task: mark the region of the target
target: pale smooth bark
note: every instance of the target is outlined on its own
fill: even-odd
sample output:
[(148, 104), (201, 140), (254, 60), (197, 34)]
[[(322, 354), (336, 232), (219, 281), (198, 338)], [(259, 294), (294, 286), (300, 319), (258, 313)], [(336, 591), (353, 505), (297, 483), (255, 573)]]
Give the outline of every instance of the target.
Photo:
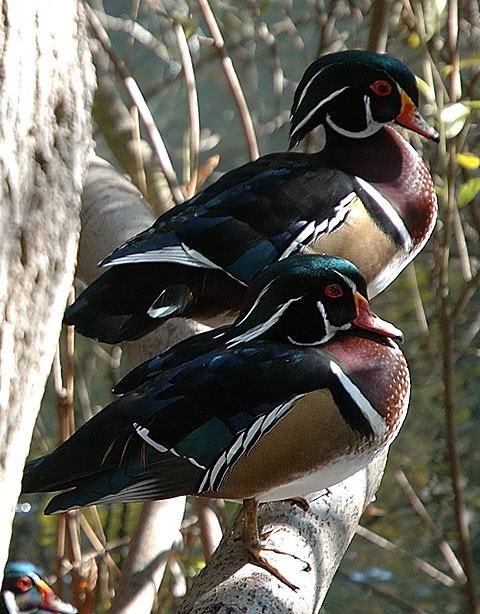
[[(123, 242), (150, 226), (155, 220), (154, 213), (135, 186), (125, 177), (116, 171), (109, 163), (98, 157), (93, 157), (91, 162), (82, 199), (82, 210), (81, 214), (82, 228), (78, 256), (77, 277), (87, 284), (101, 275), (106, 269), (97, 266), (98, 262)], [(186, 337), (206, 329), (206, 327), (193, 321), (174, 318), (144, 337), (133, 342), (122, 343), (122, 349), (132, 367), (141, 362), (158, 354), (163, 350)]]
[[(287, 579), (298, 587), (298, 591), (294, 591), (267, 572), (250, 563), (241, 541), (234, 538), (241, 533), (242, 517), (239, 513), (208, 564), (199, 575), (180, 608), (179, 614), (227, 614), (231, 612), (247, 612), (253, 614), (268, 612), (279, 614), (313, 614), (319, 611), (334, 575), (353, 536), (364, 509), (373, 499), (381, 481), (387, 456), (384, 452), (366, 468), (325, 492), (315, 493), (307, 497), (309, 508), (307, 512), (294, 501), (279, 502), (261, 505), (259, 509), (259, 525), (261, 532), (274, 531), (269, 535), (267, 543), (285, 554), (271, 554), (270, 559)], [(305, 563), (309, 564), (310, 570), (305, 572)]]
[[(155, 219), (153, 212), (133, 184), (102, 159), (94, 157), (91, 162), (84, 190), (82, 208), (82, 229), (79, 247), (77, 275), (83, 282), (90, 283), (104, 271), (96, 264), (113, 249), (132, 236), (148, 227)], [(179, 536), (179, 528), (183, 518), (185, 498), (181, 497), (173, 500), (145, 503), (141, 514), (137, 531), (133, 538), (118, 590), (111, 607), (112, 614), (150, 611), (163, 576), (168, 555), (174, 542)], [(164, 349), (183, 338), (205, 328), (194, 322), (176, 319), (168, 322), (160, 328), (139, 340), (122, 344), (122, 348), (131, 366), (158, 354)]]
[(94, 85), (94, 76), (86, 36), (85, 22), (76, 0), (16, 2), (3, 0), (1, 8), (0, 33), (0, 53), (2, 86), (0, 92), (0, 436), (0, 573), (6, 563), (13, 516), (19, 493), (23, 467), (29, 448), (32, 432), (57, 342), (63, 313), (73, 277), (79, 229), (80, 198), (91, 147), (91, 108)]

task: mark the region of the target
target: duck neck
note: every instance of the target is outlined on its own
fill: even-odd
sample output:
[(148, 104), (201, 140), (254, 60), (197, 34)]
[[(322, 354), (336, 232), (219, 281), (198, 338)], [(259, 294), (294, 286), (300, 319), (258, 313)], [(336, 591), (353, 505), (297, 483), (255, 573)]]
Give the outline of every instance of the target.
[(339, 135), (328, 129), (326, 131), (326, 144), (320, 155), (324, 164), (332, 166), (349, 174), (359, 177), (372, 184), (395, 208), (406, 224), (415, 242), (422, 242), (430, 232), (436, 219), (437, 203), (432, 179), (422, 159), (409, 143), (392, 126), (386, 126), (368, 138), (354, 139)]
[(396, 180), (402, 175), (405, 150), (411, 147), (393, 128), (386, 126), (367, 138), (350, 138), (339, 134), (327, 127), (326, 132), (326, 143), (322, 153), (325, 158), (325, 162), (352, 175), (360, 176), (367, 181), (374, 183), (388, 183)]

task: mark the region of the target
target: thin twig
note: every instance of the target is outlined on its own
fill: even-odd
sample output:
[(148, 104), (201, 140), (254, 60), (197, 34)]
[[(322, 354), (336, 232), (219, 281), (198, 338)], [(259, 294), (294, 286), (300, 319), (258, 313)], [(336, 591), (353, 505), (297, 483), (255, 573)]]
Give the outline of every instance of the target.
[(395, 473), (395, 478), (397, 482), (402, 489), (410, 504), (415, 512), (432, 534), (438, 548), (454, 575), (461, 584), (465, 583), (466, 577), (462, 567), (455, 554), (450, 546), (440, 533), (436, 525), (418, 496), (415, 492), (404, 472), (398, 469)]
[(457, 207), (455, 207), (453, 214), (453, 226), (460, 264), (463, 280), (466, 282), (470, 281), (472, 277), (472, 272), (468, 250), (464, 232), (463, 229), (461, 217)]
[(389, 603), (395, 605), (398, 609), (411, 614), (428, 614), (425, 610), (414, 605), (408, 603), (396, 595), (391, 594), (391, 592), (385, 590), (368, 582), (361, 580), (354, 580), (347, 574), (339, 570), (338, 575), (342, 577), (346, 580), (356, 585), (358, 585), (366, 589), (370, 592), (382, 598)]
[(184, 201), (184, 196), (180, 187), (172, 164), (167, 150), (146, 102), (136, 82), (127, 72), (124, 62), (118, 57), (114, 51), (107, 33), (94, 11), (85, 4), (90, 25), (96, 36), (113, 63), (115, 69), (122, 79), (126, 91), (134, 105), (138, 108), (139, 115), (150, 139), (153, 148), (170, 189), (174, 202), (178, 204)]
[(464, 286), (461, 294), (453, 308), (451, 314), (452, 321), (455, 322), (459, 317), (462, 313), (464, 309), (475, 293), (480, 283), (480, 268), (471, 279)]
[(255, 160), (259, 155), (258, 147), (251, 115), (249, 110), (237, 75), (231, 59), (226, 52), (223, 38), (214, 15), (207, 0), (198, 0), (198, 4), (207, 25), (214, 41), (214, 45), (221, 60), (223, 70), (238, 109), (247, 144), (250, 159)]
[[(441, 238), (442, 259), (440, 264), (439, 283), (442, 332), (442, 350), (444, 397), (444, 405), (448, 459), (454, 497), (454, 506), (461, 556), (466, 579), (465, 589), (469, 604), (471, 614), (478, 614), (480, 610), (477, 593), (466, 507), (463, 490), (461, 469), (457, 441), (455, 413), (454, 345), (454, 330), (449, 297), (449, 254), (454, 225), (455, 193), (455, 181), (457, 170), (456, 154), (457, 152), (456, 143), (453, 138), (447, 145), (448, 160), (446, 180), (446, 196), (443, 202), (444, 206), (443, 232)], [(461, 94), (459, 63), (458, 30), (458, 0), (451, 0), (448, 4), (447, 33), (447, 45), (451, 70), (448, 89), (451, 102), (457, 101)]]
[[(109, 553), (115, 550), (122, 548), (129, 545), (131, 541), (131, 537), (128, 535), (126, 535), (109, 541), (105, 544), (102, 550), (98, 550), (94, 549), (83, 554), (83, 561), (87, 562), (93, 559), (96, 559), (100, 557), (104, 557), (105, 553)], [(114, 563), (116, 572), (118, 572), (118, 568)]]
[(392, 0), (375, 0), (372, 4), (372, 14), (371, 18), (367, 45), (366, 49), (379, 53), (385, 53), (388, 39), (389, 26), (393, 5)]
[(416, 567), (424, 573), (445, 586), (450, 587), (455, 586), (457, 582), (452, 578), (426, 561), (415, 556), (406, 551), (392, 542), (362, 526), (363, 525), (359, 525), (356, 530), (357, 535), (377, 546), (397, 556), (408, 559)]
[[(107, 564), (116, 574), (119, 577), (121, 573), (118, 567), (107, 549), (105, 537), (103, 534), (101, 540), (88, 522), (83, 513), (80, 513), (80, 525), (85, 535), (90, 543), (97, 553), (100, 553), (104, 555), (104, 559)], [(84, 561), (86, 557), (82, 556), (82, 560)]]
[(193, 64), (189, 48), (183, 27), (177, 20), (174, 24), (174, 29), (181, 58), (186, 89), (189, 114), (189, 175), (186, 187), (186, 199), (192, 197), (196, 192), (197, 188), (198, 166), (198, 161), (200, 142), (200, 125), (198, 99)]
[(418, 282), (414, 263), (412, 263), (407, 267), (407, 271), (413, 298), (416, 317), (420, 332), (426, 335), (429, 331), (428, 321), (426, 316), (420, 291), (418, 286)]
[(209, 502), (201, 499), (195, 499), (194, 503), (196, 512), (198, 517), (202, 545), (205, 562), (207, 563), (220, 542), (222, 537), (222, 531), (217, 516), (210, 506)]

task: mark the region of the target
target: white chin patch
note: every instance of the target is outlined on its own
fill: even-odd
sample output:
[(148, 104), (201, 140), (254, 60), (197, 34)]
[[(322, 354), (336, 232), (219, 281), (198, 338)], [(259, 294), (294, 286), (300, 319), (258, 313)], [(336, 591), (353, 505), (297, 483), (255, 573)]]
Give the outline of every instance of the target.
[(357, 139), (366, 138), (371, 136), (377, 132), (382, 128), (384, 124), (376, 122), (372, 119), (368, 122), (367, 127), (363, 130), (354, 132), (345, 129), (335, 124), (329, 115), (326, 116), (326, 121), (331, 128), (336, 132), (341, 135), (350, 138), (359, 138)]

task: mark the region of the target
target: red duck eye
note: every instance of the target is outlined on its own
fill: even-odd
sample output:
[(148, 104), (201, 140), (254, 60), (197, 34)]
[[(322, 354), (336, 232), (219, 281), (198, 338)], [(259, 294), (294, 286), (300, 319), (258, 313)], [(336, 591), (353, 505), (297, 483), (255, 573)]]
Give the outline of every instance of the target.
[(33, 585), (33, 582), (30, 577), (26, 576), (23, 577), (16, 580), (16, 586), (20, 591), (24, 592), (27, 591), (31, 589)]
[(389, 82), (382, 80), (377, 80), (370, 86), (374, 93), (379, 96), (386, 96), (390, 94), (392, 90), (392, 86)]
[(328, 297), (333, 298), (338, 298), (342, 296), (343, 295), (343, 291), (341, 287), (337, 284), (329, 284), (325, 289), (325, 293)]

